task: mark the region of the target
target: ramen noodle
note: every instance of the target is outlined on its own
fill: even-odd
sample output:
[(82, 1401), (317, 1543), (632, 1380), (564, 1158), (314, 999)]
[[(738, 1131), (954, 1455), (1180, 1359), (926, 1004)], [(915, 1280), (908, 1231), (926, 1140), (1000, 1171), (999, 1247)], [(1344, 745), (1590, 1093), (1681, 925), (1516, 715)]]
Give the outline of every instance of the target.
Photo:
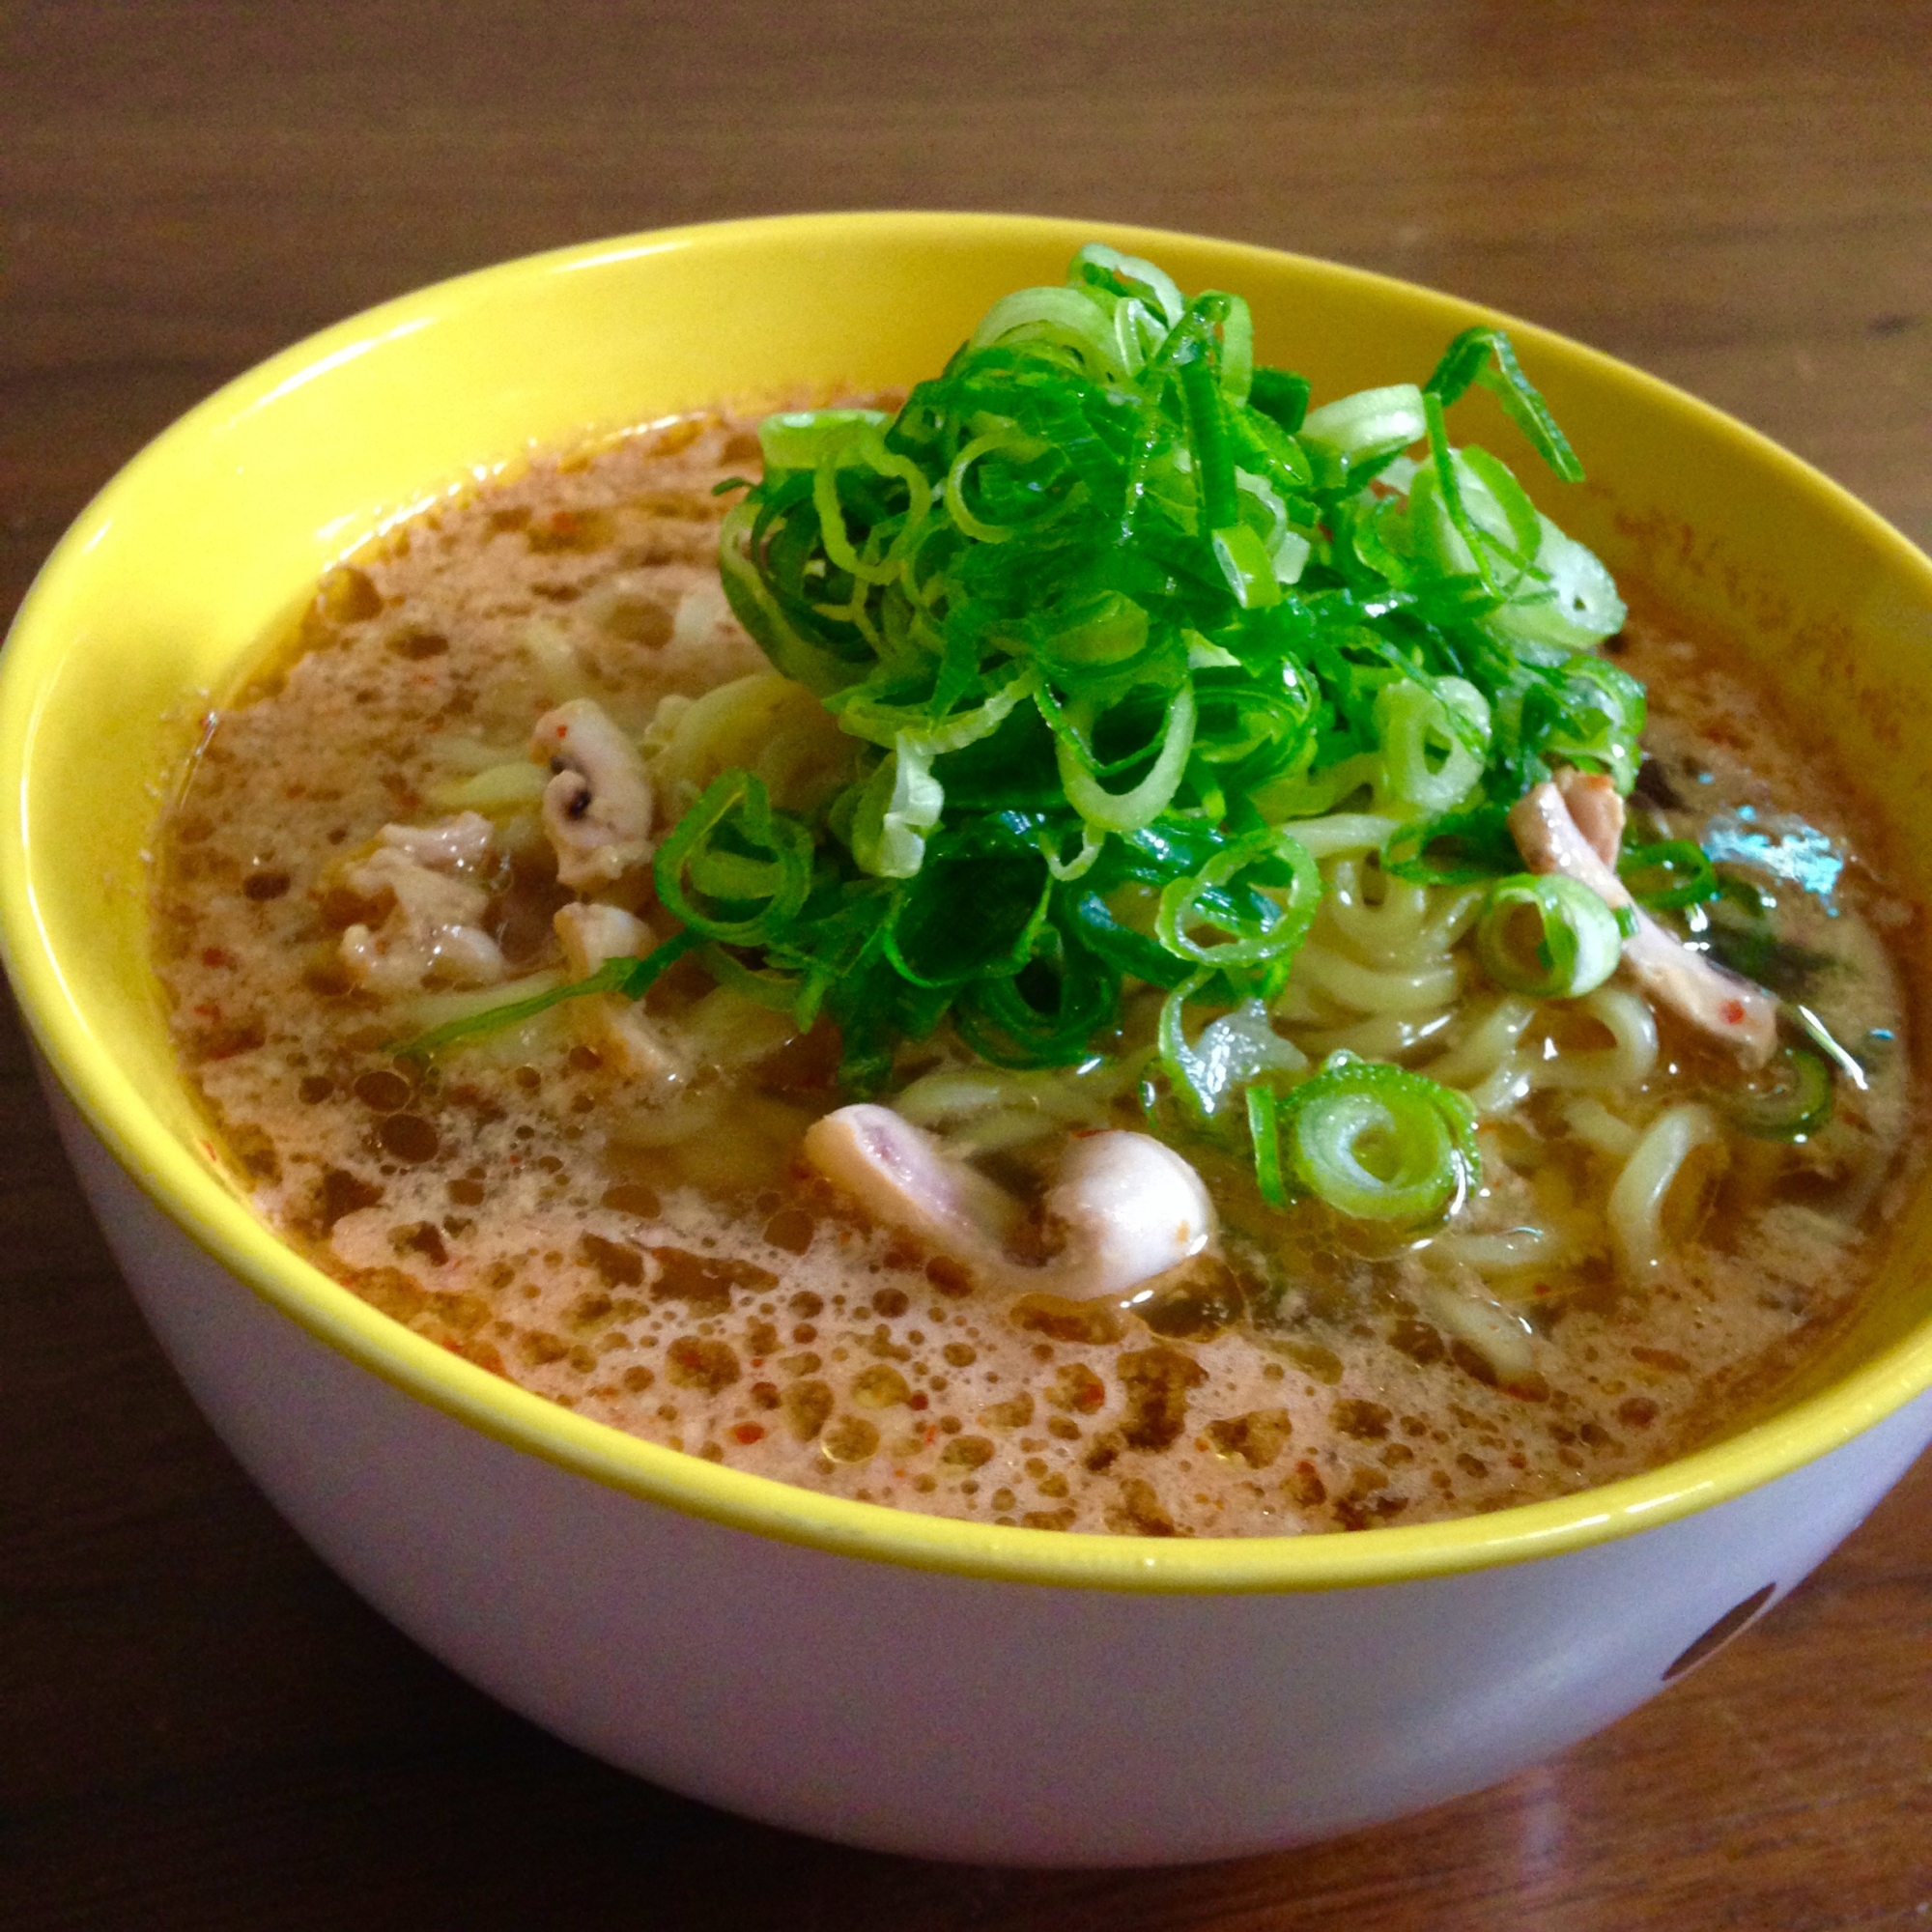
[[(732, 1467), (866, 1501), (1030, 1528), (1239, 1536), (1418, 1522), (1541, 1498), (1638, 1472), (1725, 1431), (1773, 1395), (1855, 1306), (1910, 1104), (1898, 986), (1885, 948), (1913, 917), (1852, 854), (1844, 802), (1722, 645), (1649, 611), (1629, 616), (1601, 648), (1652, 694), (1642, 764), (1622, 813), (1652, 849), (1687, 840), (1714, 863), (1719, 892), (1657, 916), (1695, 959), (1725, 958), (1781, 1003), (1785, 1044), (1769, 1066), (1642, 980), (1630, 912), (1587, 990), (1524, 991), (1501, 888), (1485, 879), (1412, 880), (1384, 865), (1390, 823), (1365, 795), (1300, 817), (1321, 892), (1285, 977), (1263, 996), (1192, 1005), (1130, 975), (1090, 1055), (1032, 1068), (992, 1064), (950, 1021), (897, 1039), (868, 1100), (842, 1086), (840, 1027), (774, 1000), (755, 962), (692, 950), (633, 999), (617, 987), (543, 1005), (567, 983), (650, 955), (679, 932), (650, 864), (725, 773), (753, 772), (775, 807), (809, 821), (863, 778), (864, 744), (751, 640), (720, 585), (720, 484), (759, 474), (756, 425), (703, 413), (525, 465), (410, 521), (326, 576), (302, 623), (215, 712), (166, 823), (156, 872), (156, 954), (183, 1060), (241, 1185), (288, 1243), (383, 1311), (454, 1352), (590, 1418)], [(1236, 1107), (1205, 1112), (1164, 1072), (1163, 1051), (1275, 1082), (1251, 1132), (1297, 1132), (1294, 1097), (1323, 1069), (1395, 1065), (1452, 1094), (1474, 1153), (1447, 1210), (1357, 1215), (1312, 1184), (1273, 1186)], [(1559, 836), (1588, 825), (1591, 796), (1567, 767), (1543, 794)], [(1127, 881), (1108, 900), (1123, 927), (1154, 932), (1153, 890)], [(1369, 1134), (1351, 1147), (1371, 1188), (1403, 1165)], [(947, 944), (975, 945), (973, 903)], [(1515, 818), (1533, 881), (1535, 829)]]

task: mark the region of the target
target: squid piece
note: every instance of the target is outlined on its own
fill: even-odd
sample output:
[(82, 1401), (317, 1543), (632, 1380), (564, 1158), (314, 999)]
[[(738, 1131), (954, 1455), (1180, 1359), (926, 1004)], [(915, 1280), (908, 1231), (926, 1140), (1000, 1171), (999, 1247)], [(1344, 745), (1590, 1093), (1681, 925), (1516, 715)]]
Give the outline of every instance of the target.
[(1047, 1218), (1067, 1230), (1066, 1245), (1050, 1267), (1065, 1279), (1052, 1291), (1075, 1299), (1119, 1294), (1204, 1251), (1216, 1232), (1216, 1215), (1205, 1185), (1191, 1165), (1162, 1142), (1149, 1135), (1115, 1129), (1073, 1139), (1044, 1202)]
[(490, 902), (490, 891), (469, 874), (495, 858), (495, 828), (478, 813), (467, 812), (430, 826), (385, 825), (370, 853), (342, 867), (340, 878), (351, 891), (366, 900), (390, 899), (389, 909), (380, 923), (353, 923), (342, 934), (339, 956), (355, 982), (371, 991), (391, 995), (419, 989), (431, 976), (459, 986), (483, 986), (500, 981), (507, 970), (499, 948), (482, 924)]
[[(584, 1041), (627, 1076), (669, 1089), (683, 1081), (687, 1070), (639, 1005), (617, 994), (602, 994), (573, 1001), (570, 1010)], [(640, 957), (652, 951), (657, 942), (650, 926), (630, 912), (608, 904), (579, 901), (559, 907), (553, 920), (572, 980), (587, 978), (612, 958)]]
[(1023, 1218), (1019, 1205), (993, 1182), (944, 1151), (937, 1139), (882, 1105), (859, 1104), (841, 1108), (814, 1122), (803, 1141), (806, 1159), (879, 1221), (901, 1229), (1002, 1289), (1017, 1293), (1042, 1292), (1073, 1300), (1117, 1295), (1204, 1251), (1215, 1234), (1216, 1218), (1205, 1186), (1188, 1162), (1150, 1136), (1117, 1129), (1079, 1137), (1071, 1143), (1044, 1204), (1046, 1219), (1065, 1234), (1061, 1253), (1039, 1265), (1017, 1261), (1007, 1250)]
[(574, 891), (588, 893), (611, 889), (650, 858), (654, 802), (650, 780), (638, 749), (592, 698), (574, 698), (545, 714), (534, 725), (530, 756), (548, 763), (554, 776), (543, 793), (542, 821), (556, 856), (559, 882)]
[(1509, 811), (1510, 830), (1531, 872), (1562, 874), (1585, 885), (1614, 910), (1630, 909), (1637, 929), (1624, 943), (1621, 960), (1647, 996), (1735, 1051), (1747, 1066), (1759, 1067), (1768, 1062), (1776, 1044), (1776, 1002), (1762, 989), (1682, 944), (1642, 910), (1580, 827), (1556, 781), (1536, 785)]
[(656, 939), (649, 925), (632, 913), (613, 905), (579, 900), (557, 909), (552, 923), (564, 951), (572, 980), (586, 978), (613, 958), (641, 957), (655, 947)]

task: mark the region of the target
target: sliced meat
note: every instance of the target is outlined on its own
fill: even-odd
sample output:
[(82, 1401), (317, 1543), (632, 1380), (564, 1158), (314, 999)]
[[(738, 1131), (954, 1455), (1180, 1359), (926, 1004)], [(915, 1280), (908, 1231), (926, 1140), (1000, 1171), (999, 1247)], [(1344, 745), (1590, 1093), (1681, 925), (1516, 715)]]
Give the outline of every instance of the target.
[(1561, 873), (1586, 886), (1614, 909), (1630, 908), (1637, 930), (1623, 944), (1623, 964), (1647, 996), (1734, 1050), (1748, 1067), (1767, 1063), (1776, 1044), (1776, 1003), (1762, 989), (1683, 945), (1641, 909), (1579, 826), (1556, 782), (1545, 782), (1534, 787), (1510, 810), (1509, 825), (1526, 866), (1535, 873)]
[(1617, 864), (1625, 823), (1625, 805), (1609, 776), (1586, 773), (1575, 767), (1559, 767), (1554, 781), (1573, 820), (1594, 852), (1612, 871)]

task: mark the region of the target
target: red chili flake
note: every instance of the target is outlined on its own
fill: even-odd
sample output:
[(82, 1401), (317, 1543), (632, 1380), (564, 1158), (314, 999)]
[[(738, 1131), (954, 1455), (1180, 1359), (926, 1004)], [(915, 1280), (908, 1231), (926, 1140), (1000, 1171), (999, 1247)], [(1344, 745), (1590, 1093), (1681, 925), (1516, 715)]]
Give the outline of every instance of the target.
[(196, 1004), (192, 1010), (199, 1015), (212, 1020), (218, 1019), (220, 1012), (220, 1009), (217, 1003), (205, 1003)]
[(767, 1433), (763, 1426), (753, 1422), (745, 1422), (734, 1426), (729, 1433), (738, 1443), (749, 1446), (762, 1439)]
[(231, 968), (235, 962), (232, 954), (218, 946), (205, 948), (201, 954), (202, 963), (209, 968)]
[(1746, 1017), (1746, 1009), (1741, 1001), (1732, 1000), (1726, 1002), (1721, 1009), (1721, 1016), (1726, 1024), (1732, 1026), (1742, 1025)]

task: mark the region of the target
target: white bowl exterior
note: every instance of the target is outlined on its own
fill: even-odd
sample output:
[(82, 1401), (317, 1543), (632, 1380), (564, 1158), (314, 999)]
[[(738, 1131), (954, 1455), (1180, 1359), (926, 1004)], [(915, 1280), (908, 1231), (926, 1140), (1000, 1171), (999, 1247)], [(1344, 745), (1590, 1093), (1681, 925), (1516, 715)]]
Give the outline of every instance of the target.
[(1853, 1528), (1932, 1437), (1932, 1392), (1811, 1463), (1723, 1504), (1616, 1541), (1503, 1567), (1378, 1587), (1241, 1595), (1103, 1592), (989, 1580), (825, 1553), (684, 1515), (511, 1448), (399, 1391), (305, 1332), (196, 1246), (128, 1178), (48, 1080), (64, 1141), (146, 1317), (206, 1414), (250, 1475), (325, 1561), (413, 1638), (492, 1695), (582, 1748), (676, 1790), (768, 1822), (881, 1850), (952, 1860), (1032, 1864), (1139, 1864), (1222, 1858), (1333, 1836), (1486, 1786), (1596, 1731), (1657, 1692), (1671, 1662), (1718, 1619), (1769, 1583), (1780, 1598)]

